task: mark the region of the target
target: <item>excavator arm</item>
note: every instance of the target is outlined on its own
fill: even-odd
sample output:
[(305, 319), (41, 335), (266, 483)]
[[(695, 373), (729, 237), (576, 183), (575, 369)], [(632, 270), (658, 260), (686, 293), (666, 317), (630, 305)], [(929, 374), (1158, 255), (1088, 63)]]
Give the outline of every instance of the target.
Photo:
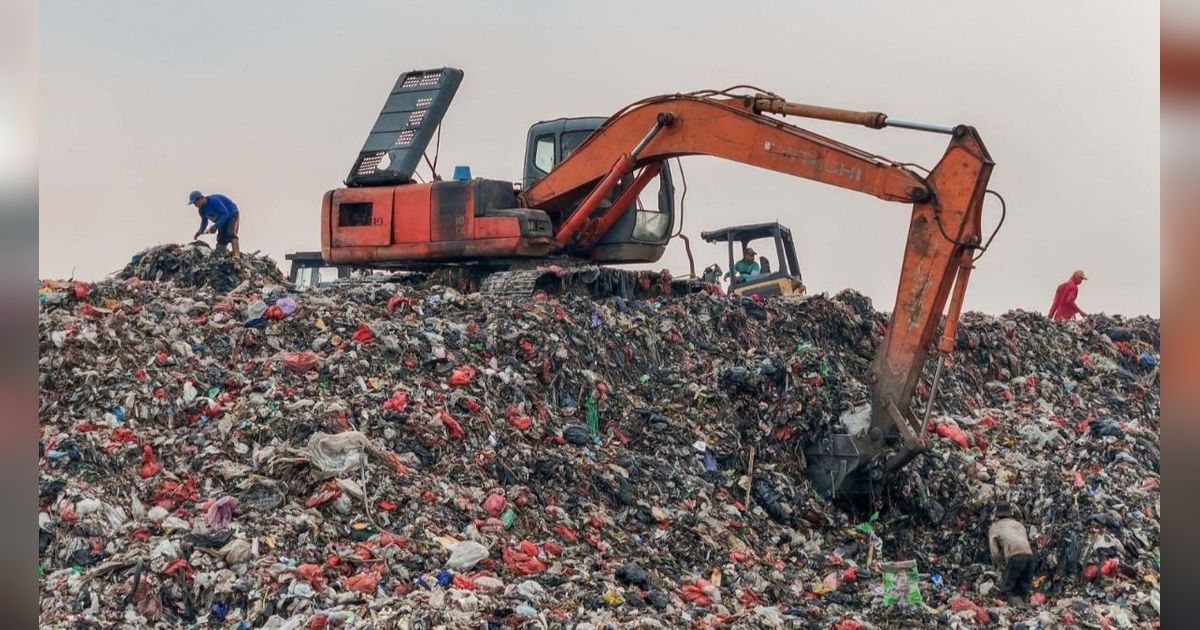
[[(968, 126), (946, 127), (894, 120), (881, 113), (851, 111), (789, 103), (773, 95), (733, 97), (694, 94), (659, 96), (637, 102), (614, 115), (568, 158), (522, 194), (523, 206), (546, 210), (555, 221), (555, 237), (563, 251), (586, 251), (614, 225), (666, 158), (689, 155), (715, 156), (872, 195), (883, 200), (913, 204), (907, 240), (892, 319), (871, 370), (870, 423), (816, 439), (806, 448), (810, 479), (826, 495), (862, 491), (900, 468), (927, 447), (924, 424), (911, 411), (912, 396), (945, 313), (944, 331), (936, 349), (944, 356), (953, 349), (959, 314), (976, 251), (981, 247), (981, 208), (993, 163), (976, 130)], [(878, 128), (895, 126), (947, 133), (952, 139), (939, 163), (924, 178), (897, 162), (851, 147), (774, 118), (766, 113), (811, 117)], [(603, 207), (599, 204), (623, 179), (641, 169), (614, 204)]]

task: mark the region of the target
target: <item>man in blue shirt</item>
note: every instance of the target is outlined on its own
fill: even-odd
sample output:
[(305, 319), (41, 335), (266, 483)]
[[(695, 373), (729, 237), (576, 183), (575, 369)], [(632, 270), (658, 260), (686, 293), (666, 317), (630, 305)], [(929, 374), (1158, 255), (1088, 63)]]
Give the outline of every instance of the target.
[[(223, 252), (226, 245), (231, 245), (232, 254), (236, 258), (240, 258), (240, 246), (238, 238), (239, 218), (239, 210), (232, 200), (222, 194), (215, 194), (205, 195), (198, 191), (192, 191), (189, 196), (189, 204), (197, 207), (201, 220), (200, 226), (193, 239), (197, 239), (206, 231), (217, 234), (217, 251)], [(208, 228), (209, 221), (213, 222), (212, 227)]]

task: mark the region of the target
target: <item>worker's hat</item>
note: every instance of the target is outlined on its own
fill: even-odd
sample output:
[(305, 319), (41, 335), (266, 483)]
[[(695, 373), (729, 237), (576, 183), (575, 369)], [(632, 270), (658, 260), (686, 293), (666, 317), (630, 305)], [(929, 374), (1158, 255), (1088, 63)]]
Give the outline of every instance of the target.
[(1083, 270), (1079, 269), (1077, 269), (1074, 273), (1074, 275), (1078, 275), (1081, 279), (1086, 280), (1088, 279), (1086, 274), (1085, 274)]
[(755, 255), (757, 252), (751, 247), (746, 247), (744, 251), (745, 254)]
[(204, 196), (199, 190), (193, 190), (189, 195), (189, 201), (187, 205), (193, 205), (200, 198)]

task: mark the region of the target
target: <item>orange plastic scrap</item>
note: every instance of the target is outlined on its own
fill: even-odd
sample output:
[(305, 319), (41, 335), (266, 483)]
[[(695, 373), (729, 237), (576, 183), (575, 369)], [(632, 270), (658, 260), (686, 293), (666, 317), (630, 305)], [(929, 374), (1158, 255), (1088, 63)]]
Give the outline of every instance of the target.
[(974, 602), (969, 599), (961, 597), (955, 597), (950, 600), (950, 607), (954, 612), (966, 610), (974, 611), (974, 619), (976, 623), (981, 624), (989, 623), (990, 618), (986, 610)]
[(507, 501), (504, 495), (496, 493), (488, 496), (483, 503), (482, 507), (489, 516), (498, 517), (504, 510), (507, 504)]
[(401, 413), (406, 409), (408, 402), (408, 397), (406, 392), (402, 391), (396, 391), (383, 405), (384, 409), (393, 411), (397, 413)]
[(970, 447), (969, 438), (966, 432), (959, 428), (957, 424), (952, 421), (938, 422), (930, 427), (933, 432), (942, 437), (949, 439), (957, 444), (962, 448), (966, 449)]
[(448, 380), (448, 384), (455, 387), (461, 387), (470, 383), (475, 376), (477, 372), (475, 368), (471, 366), (459, 366), (454, 368)]
[(680, 593), (684, 600), (697, 606), (706, 607), (713, 605), (713, 600), (712, 595), (718, 592), (717, 588), (710, 582), (703, 578), (696, 578), (694, 581), (681, 586)]
[(364, 344), (368, 343), (374, 339), (374, 335), (370, 328), (365, 323), (361, 323), (352, 336), (352, 339), (360, 344)]
[(387, 451), (384, 455), (384, 457), (393, 468), (396, 473), (402, 475), (410, 475), (415, 474), (413, 470), (400, 461), (399, 456), (391, 451)]
[(503, 547), (502, 557), (506, 567), (518, 575), (527, 575), (544, 572), (549, 567), (536, 557), (538, 551), (536, 545), (528, 541), (521, 541), (519, 548)]
[(345, 588), (358, 591), (364, 594), (371, 595), (376, 591), (378, 585), (379, 577), (377, 574), (369, 572), (363, 572), (347, 578), (344, 582)]
[(322, 566), (309, 563), (298, 565), (295, 570), (296, 574), (316, 590), (320, 590), (324, 588), (326, 584), (326, 580), (323, 574)]
[(306, 502), (306, 507), (314, 507), (333, 500), (341, 495), (341, 491), (337, 484), (333, 479), (322, 484), (321, 489), (310, 497)]
[(283, 364), (286, 369), (299, 373), (303, 373), (316, 368), (320, 361), (319, 357), (315, 353), (309, 352), (286, 352), (283, 358)]
[(465, 434), (461, 426), (445, 409), (439, 410), (439, 417), (443, 425), (447, 430), (449, 438), (455, 440), (460, 440), (464, 438)]
[(161, 471), (161, 467), (156, 460), (152, 447), (148, 444), (143, 444), (142, 463), (140, 469), (140, 475), (143, 479), (151, 477)]

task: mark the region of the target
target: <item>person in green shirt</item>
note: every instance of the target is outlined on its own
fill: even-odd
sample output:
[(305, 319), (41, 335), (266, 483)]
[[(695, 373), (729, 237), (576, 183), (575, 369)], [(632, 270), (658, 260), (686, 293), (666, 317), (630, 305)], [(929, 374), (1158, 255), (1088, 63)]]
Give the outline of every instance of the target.
[(755, 257), (757, 253), (750, 247), (746, 247), (743, 254), (743, 258), (735, 263), (733, 269), (735, 282), (744, 282), (748, 280), (752, 277), (759, 274), (760, 270), (760, 266)]

